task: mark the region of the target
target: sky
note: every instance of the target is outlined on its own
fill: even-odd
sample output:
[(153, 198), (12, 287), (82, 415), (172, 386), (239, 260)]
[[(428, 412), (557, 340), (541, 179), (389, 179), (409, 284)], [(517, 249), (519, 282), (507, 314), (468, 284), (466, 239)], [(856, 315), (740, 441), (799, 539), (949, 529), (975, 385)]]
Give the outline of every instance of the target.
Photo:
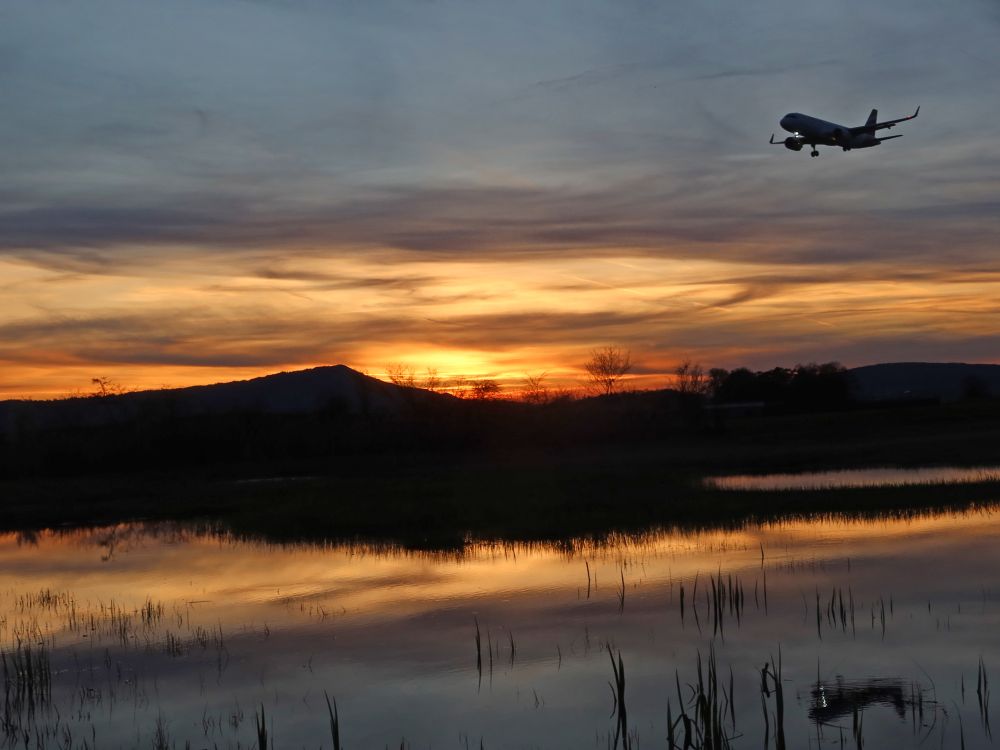
[[(663, 385), (679, 361), (760, 369), (833, 359), (849, 366), (891, 361), (1000, 362), (1000, 6), (996, 0), (841, 2), (586, 0), (161, 0), (8, 0), (0, 15), (0, 397), (45, 398), (88, 391), (95, 376), (134, 388), (210, 383), (340, 362), (380, 377), (391, 363), (447, 377), (493, 378), (512, 388), (528, 374), (546, 373), (551, 384), (583, 382), (583, 365), (597, 346), (618, 345), (631, 351), (638, 384)], [(785, 112), (799, 111), (853, 126), (877, 106), (883, 119), (907, 116), (920, 104), (920, 117), (891, 131), (905, 137), (851, 153), (822, 147), (817, 159), (767, 143)]]

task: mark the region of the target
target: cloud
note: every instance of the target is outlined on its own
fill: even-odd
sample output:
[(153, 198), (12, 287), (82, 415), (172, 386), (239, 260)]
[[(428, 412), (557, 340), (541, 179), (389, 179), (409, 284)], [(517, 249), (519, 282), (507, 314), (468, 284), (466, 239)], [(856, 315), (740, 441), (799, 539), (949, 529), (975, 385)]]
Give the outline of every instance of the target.
[[(0, 287), (0, 348), (8, 361), (269, 367), (406, 347), (494, 348), (511, 358), (534, 346), (540, 362), (614, 339), (666, 361), (676, 348), (722, 357), (789, 356), (822, 344), (846, 359), (892, 352), (893, 335), (908, 348), (912, 328), (963, 343), (977, 353), (996, 284), (1000, 207), (996, 199), (995, 97), (983, 96), (982, 70), (1000, 63), (994, 3), (973, 3), (960, 15), (927, 0), (788, 6), (781, 2), (672, 5), (602, 0), (513, 1), (501, 6), (447, 0), (431, 3), (215, 2), (180, 0), (169, 8), (126, 0), (96, 0), (85, 7), (42, 1), (5, 7), (0, 32), (0, 83), (7, 105), (0, 126), (0, 264), (13, 271)], [(765, 143), (781, 114), (794, 109), (834, 119), (910, 110), (924, 106), (901, 140), (873, 149), (808, 158)], [(600, 264), (628, 258), (640, 267), (627, 272)]]
[(804, 215), (795, 207), (770, 206), (757, 212), (710, 210), (670, 189), (656, 194), (640, 181), (597, 190), (526, 188), (387, 188), (325, 206), (268, 210), (225, 197), (184, 198), (175, 205), (116, 207), (81, 205), (4, 211), (0, 216), (0, 251), (31, 258), (42, 265), (69, 270), (108, 268), (129, 262), (128, 249), (161, 246), (186, 246), (200, 251), (272, 249), (276, 257), (289, 248), (305, 256), (317, 253), (353, 253), (386, 249), (462, 257), (485, 252), (496, 259), (524, 254), (601, 253), (615, 247), (667, 257), (705, 257), (767, 263), (875, 262), (948, 256), (950, 262), (986, 262), (1000, 230), (1000, 204), (993, 201), (939, 202), (932, 206), (874, 209), (861, 216), (842, 211)]
[(632, 62), (634, 63), (622, 63), (601, 68), (591, 69), (560, 78), (537, 81), (533, 86), (548, 92), (557, 92), (580, 86), (588, 86), (612, 82), (633, 72), (648, 69), (652, 65)]
[(399, 344), (407, 347), (480, 348), (486, 340), (494, 350), (534, 345), (588, 343), (597, 337), (627, 334), (628, 329), (655, 319), (652, 313), (513, 313), (455, 316), (445, 321), (388, 315), (353, 315), (337, 319), (325, 316), (246, 308), (222, 314), (208, 310), (186, 309), (164, 309), (143, 313), (108, 312), (70, 318), (59, 316), (0, 325), (0, 361), (25, 364), (37, 361), (41, 352), (59, 352), (66, 361), (102, 364), (167, 364), (183, 366), (283, 366), (292, 363), (310, 363), (377, 344)]
[(745, 77), (768, 76), (776, 76), (791, 73), (799, 73), (810, 69), (843, 65), (845, 61), (837, 58), (828, 58), (823, 60), (766, 67), (750, 68), (733, 68), (695, 76), (690, 80), (699, 81), (706, 81)]

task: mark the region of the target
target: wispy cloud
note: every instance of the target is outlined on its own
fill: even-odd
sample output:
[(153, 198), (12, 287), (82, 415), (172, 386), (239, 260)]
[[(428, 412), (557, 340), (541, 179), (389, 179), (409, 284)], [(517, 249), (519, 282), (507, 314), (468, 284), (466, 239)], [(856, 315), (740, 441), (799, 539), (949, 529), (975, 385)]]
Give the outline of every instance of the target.
[[(766, 262), (825, 263), (835, 259), (877, 263), (890, 258), (924, 259), (947, 252), (951, 260), (985, 261), (991, 256), (991, 243), (1000, 233), (1000, 204), (994, 201), (933, 201), (926, 205), (872, 210), (860, 216), (844, 209), (803, 213), (798, 205), (779, 206), (766, 197), (756, 213), (738, 209), (721, 215), (714, 207), (699, 204), (697, 196), (675, 188), (653, 192), (645, 181), (599, 190), (458, 187), (450, 188), (390, 188), (315, 208), (299, 207), (273, 211), (207, 195), (203, 200), (187, 198), (175, 205), (109, 208), (85, 205), (0, 212), (0, 250), (26, 257), (55, 268), (96, 270), (129, 262), (128, 254), (114, 251), (147, 246), (185, 246), (202, 251), (273, 248), (276, 254), (290, 248), (299, 254), (363, 252), (367, 250), (400, 250), (452, 256), (486, 252), (495, 257), (572, 252), (591, 253), (617, 248), (675, 257), (693, 256)], [(806, 195), (805, 200), (819, 204), (823, 197)], [(755, 244), (754, 257), (746, 257), (748, 244)]]

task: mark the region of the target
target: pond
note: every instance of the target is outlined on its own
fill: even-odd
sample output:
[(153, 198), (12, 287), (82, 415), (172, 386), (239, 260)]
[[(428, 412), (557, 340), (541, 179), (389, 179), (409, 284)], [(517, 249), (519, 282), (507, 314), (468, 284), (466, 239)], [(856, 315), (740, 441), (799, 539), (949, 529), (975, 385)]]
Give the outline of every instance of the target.
[(336, 703), (340, 740), (347, 748), (604, 748), (614, 744), (622, 718), (629, 747), (668, 747), (669, 718), (680, 746), (685, 715), (698, 730), (692, 699), (701, 691), (733, 748), (774, 746), (779, 734), (791, 748), (856, 746), (856, 732), (867, 747), (990, 747), (990, 681), (1000, 664), (1000, 514), (983, 510), (880, 520), (818, 519), (700, 531), (662, 530), (634, 537), (535, 545), (471, 543), (461, 551), (423, 552), (364, 545), (276, 545), (182, 525), (123, 525), (99, 529), (0, 535), (0, 643), (4, 651), (0, 747), (258, 747), (260, 721), (272, 747), (334, 747), (326, 696)]
[(784, 473), (729, 475), (710, 477), (703, 480), (707, 486), (723, 490), (764, 491), (837, 489), (867, 487), (895, 487), (911, 485), (944, 484), (968, 484), (1000, 481), (1000, 467), (994, 466), (977, 467), (882, 467), (797, 473)]

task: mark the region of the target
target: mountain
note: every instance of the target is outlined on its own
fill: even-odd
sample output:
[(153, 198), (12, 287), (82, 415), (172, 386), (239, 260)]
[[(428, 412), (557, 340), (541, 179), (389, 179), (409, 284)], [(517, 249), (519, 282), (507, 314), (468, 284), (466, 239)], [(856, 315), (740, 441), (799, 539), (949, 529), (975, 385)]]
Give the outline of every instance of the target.
[(1000, 396), (1000, 365), (952, 363), (888, 363), (855, 368), (849, 371), (852, 380), (854, 397), (862, 401), (885, 401), (935, 399), (943, 401), (954, 401), (969, 397)]
[(179, 417), (244, 413), (273, 414), (301, 414), (333, 411), (341, 414), (396, 416), (408, 413), (415, 405), (451, 401), (453, 397), (420, 389), (397, 386), (365, 375), (342, 364), (282, 373), (247, 380), (175, 389), (142, 391), (98, 398), (83, 397), (49, 401), (32, 401), (18, 400), (0, 402), (0, 435), (11, 436), (26, 429), (37, 430), (72, 427), (87, 427), (132, 421), (151, 414)]
[[(452, 396), (383, 382), (341, 365), (274, 374), (249, 380), (173, 389), (142, 391), (98, 398), (85, 397), (48, 401), (0, 401), (0, 439), (57, 429), (96, 427), (155, 419), (247, 414), (270, 415), (303, 415), (320, 413), (385, 418), (430, 417), (426, 407), (460, 405), (461, 401)], [(956, 363), (889, 363), (849, 369), (854, 399), (866, 402), (933, 399), (943, 401), (953, 401), (972, 396), (1000, 396), (1000, 365), (975, 365)], [(657, 408), (663, 407), (663, 393), (636, 394), (613, 408), (639, 410), (652, 398)], [(599, 400), (587, 400), (564, 408), (568, 414), (608, 411), (610, 405)]]

